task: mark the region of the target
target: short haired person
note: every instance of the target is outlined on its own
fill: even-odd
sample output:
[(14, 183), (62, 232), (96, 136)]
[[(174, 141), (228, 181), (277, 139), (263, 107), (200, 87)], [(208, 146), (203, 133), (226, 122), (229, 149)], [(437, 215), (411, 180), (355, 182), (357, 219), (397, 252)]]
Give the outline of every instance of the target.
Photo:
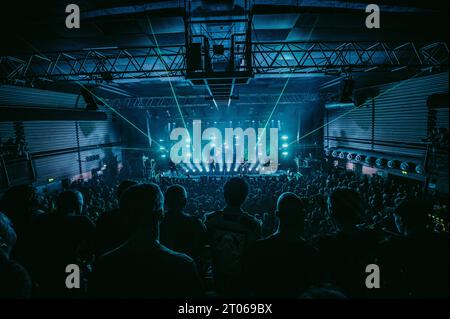
[(17, 299), (30, 298), (32, 291), (32, 284), (28, 272), (21, 265), (10, 259), (10, 254), (16, 242), (17, 237), (12, 224), (8, 217), (4, 214), (0, 212), (0, 299)]
[(71, 190), (67, 190), (60, 193), (57, 199), (55, 212), (45, 213), (36, 217), (32, 225), (30, 244), (33, 249), (27, 266), (39, 287), (38, 296), (42, 298), (78, 298), (84, 295), (86, 286), (79, 289), (68, 290), (65, 283), (67, 265), (71, 264), (75, 264), (79, 265), (83, 276), (88, 269), (83, 266), (92, 260), (94, 249), (93, 241), (95, 230), (95, 226), (91, 220), (83, 215), (83, 207), (84, 203), (83, 196), (79, 191)]
[(217, 291), (223, 296), (228, 297), (236, 297), (243, 293), (242, 280), (242, 258), (246, 249), (257, 240), (261, 238), (261, 224), (257, 219), (242, 210), (242, 206), (247, 198), (248, 192), (248, 184), (243, 178), (237, 177), (233, 177), (226, 182), (223, 189), (223, 192), (226, 205), (223, 210), (213, 212), (205, 215), (205, 224), (207, 228), (208, 236), (212, 251), (213, 274)]
[(305, 241), (303, 237), (305, 218), (305, 204), (295, 193), (285, 192), (278, 197), (276, 213), (279, 219), (279, 225), (277, 231), (268, 237), (258, 241), (249, 249), (245, 256), (245, 276), (251, 296), (259, 298), (296, 298), (313, 283), (316, 276), (314, 270), (317, 263), (317, 251)]
[(207, 243), (206, 232), (206, 228), (201, 220), (195, 217), (189, 215), (184, 212), (188, 199), (188, 195), (185, 188), (180, 185), (176, 184), (168, 187), (165, 193), (165, 205), (167, 209), (166, 213), (160, 227), (160, 240), (163, 245), (175, 251), (184, 253), (194, 259), (199, 269), (200, 273), (206, 272), (204, 259), (205, 255), (205, 247)]
[(163, 204), (163, 196), (157, 184), (141, 184), (129, 187), (122, 195), (120, 201), (120, 209), (127, 217), (130, 233), (130, 237), (124, 244), (102, 256), (95, 265), (89, 287), (90, 295), (97, 298), (150, 298), (154, 299), (177, 298), (192, 298), (201, 297), (203, 293), (200, 279), (193, 259), (184, 254), (175, 252), (164, 246), (159, 241), (159, 227), (164, 215)]

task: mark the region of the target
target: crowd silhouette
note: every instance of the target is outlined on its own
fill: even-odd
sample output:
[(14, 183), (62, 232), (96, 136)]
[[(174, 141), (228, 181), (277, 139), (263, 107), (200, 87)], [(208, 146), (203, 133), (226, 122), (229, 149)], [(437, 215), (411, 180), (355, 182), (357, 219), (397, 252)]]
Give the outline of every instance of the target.
[[(29, 185), (11, 187), (2, 195), (0, 202), (0, 298), (290, 298), (299, 299), (418, 298), (448, 298), (448, 203), (436, 192), (430, 192), (418, 185), (404, 184), (377, 176), (358, 175), (340, 170), (324, 171), (320, 170), (301, 176), (291, 176), (168, 178), (151, 181), (126, 180), (114, 185), (107, 183), (99, 177), (86, 181), (77, 181), (58, 194), (39, 193)], [(380, 289), (369, 289), (366, 285), (366, 266), (376, 264), (381, 272)], [(80, 288), (69, 289), (66, 285), (66, 266), (74, 263), (80, 267)]]

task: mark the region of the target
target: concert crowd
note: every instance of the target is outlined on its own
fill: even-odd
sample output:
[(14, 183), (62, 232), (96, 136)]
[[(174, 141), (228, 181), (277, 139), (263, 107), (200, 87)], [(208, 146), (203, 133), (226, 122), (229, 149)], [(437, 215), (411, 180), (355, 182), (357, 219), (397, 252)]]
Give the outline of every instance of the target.
[[(344, 170), (314, 170), (306, 174), (283, 174), (276, 176), (202, 176), (186, 178), (160, 177), (154, 180), (128, 180), (108, 182), (100, 176), (87, 181), (76, 181), (58, 193), (39, 193), (30, 185), (15, 186), (5, 192), (0, 201), (0, 298), (258, 298), (345, 299), (372, 298), (448, 298), (448, 201), (435, 191), (425, 190), (421, 184), (413, 185), (377, 176), (358, 175)], [(79, 265), (81, 278), (77, 289), (68, 289), (66, 267), (71, 264)], [(367, 265), (377, 265), (382, 276), (368, 286), (366, 269)]]

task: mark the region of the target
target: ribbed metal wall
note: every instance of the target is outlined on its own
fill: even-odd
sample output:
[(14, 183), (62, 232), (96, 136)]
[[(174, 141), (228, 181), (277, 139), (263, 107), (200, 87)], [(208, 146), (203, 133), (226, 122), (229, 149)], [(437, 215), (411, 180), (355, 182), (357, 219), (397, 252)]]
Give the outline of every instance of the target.
[(78, 147), (75, 135), (76, 126), (74, 121), (40, 121), (38, 122), (23, 122), (26, 140), (28, 144), (28, 148), (31, 153), (35, 153), (55, 150), (59, 150)]
[(370, 142), (372, 137), (372, 105), (370, 105), (351, 110), (347, 108), (343, 109), (337, 109), (327, 110), (328, 121), (329, 125), (325, 127), (324, 136), (325, 134), (325, 144), (330, 147), (343, 148), (366, 149), (370, 150), (371, 146)]
[(0, 85), (0, 105), (7, 106), (34, 106), (66, 108), (84, 108), (86, 104), (81, 96), (74, 94), (51, 91), (31, 88), (7, 85)]
[[(426, 103), (429, 95), (448, 92), (448, 72), (434, 75), (419, 77), (379, 87), (379, 93), (373, 104), (363, 108), (355, 110), (340, 118), (347, 110), (327, 110), (328, 121), (330, 124), (324, 129), (325, 139), (325, 145), (332, 147), (341, 147), (362, 150), (371, 150), (396, 155), (412, 156), (420, 159), (424, 158), (426, 146), (421, 142), (427, 135), (428, 108)], [(441, 125), (448, 120), (448, 109), (438, 111), (438, 121)]]
[(377, 151), (392, 153), (393, 152), (421, 158), (425, 155), (425, 147), (421, 140), (427, 137), (427, 130), (428, 112), (427, 101), (428, 97), (433, 94), (448, 92), (448, 73), (434, 75), (411, 79), (391, 85), (385, 86), (381, 88), (381, 95), (375, 100), (375, 141), (384, 141), (393, 142), (397, 145), (390, 146), (380, 145), (375, 145), (374, 149)]
[[(112, 153), (120, 158), (120, 148), (111, 149), (111, 144), (120, 144), (120, 135), (118, 129), (118, 123), (111, 110), (104, 110), (108, 117), (107, 121), (47, 121), (23, 122), (26, 140), (33, 162), (38, 182), (44, 182), (51, 178), (55, 179), (75, 176), (80, 173), (80, 167), (82, 173), (87, 172), (100, 167), (100, 160), (85, 162), (87, 156), (99, 154), (100, 158), (104, 158), (109, 149)], [(10, 86), (0, 86), (0, 105), (11, 106), (24, 106), (28, 107), (39, 106), (62, 108), (85, 107), (84, 100), (73, 94)], [(14, 138), (13, 122), (0, 122), (0, 136), (3, 141), (10, 137)]]

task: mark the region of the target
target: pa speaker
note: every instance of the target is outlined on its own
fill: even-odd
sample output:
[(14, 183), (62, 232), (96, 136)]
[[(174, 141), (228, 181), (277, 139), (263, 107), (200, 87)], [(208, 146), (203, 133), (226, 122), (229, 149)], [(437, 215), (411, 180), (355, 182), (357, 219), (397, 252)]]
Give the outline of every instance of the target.
[(95, 98), (92, 92), (93, 89), (91, 88), (87, 88), (83, 86), (81, 88), (81, 94), (86, 104), (86, 110), (89, 110), (94, 111), (98, 110), (98, 106)]
[(201, 43), (191, 43), (189, 48), (188, 69), (191, 71), (197, 71), (202, 70), (202, 64), (201, 47)]

